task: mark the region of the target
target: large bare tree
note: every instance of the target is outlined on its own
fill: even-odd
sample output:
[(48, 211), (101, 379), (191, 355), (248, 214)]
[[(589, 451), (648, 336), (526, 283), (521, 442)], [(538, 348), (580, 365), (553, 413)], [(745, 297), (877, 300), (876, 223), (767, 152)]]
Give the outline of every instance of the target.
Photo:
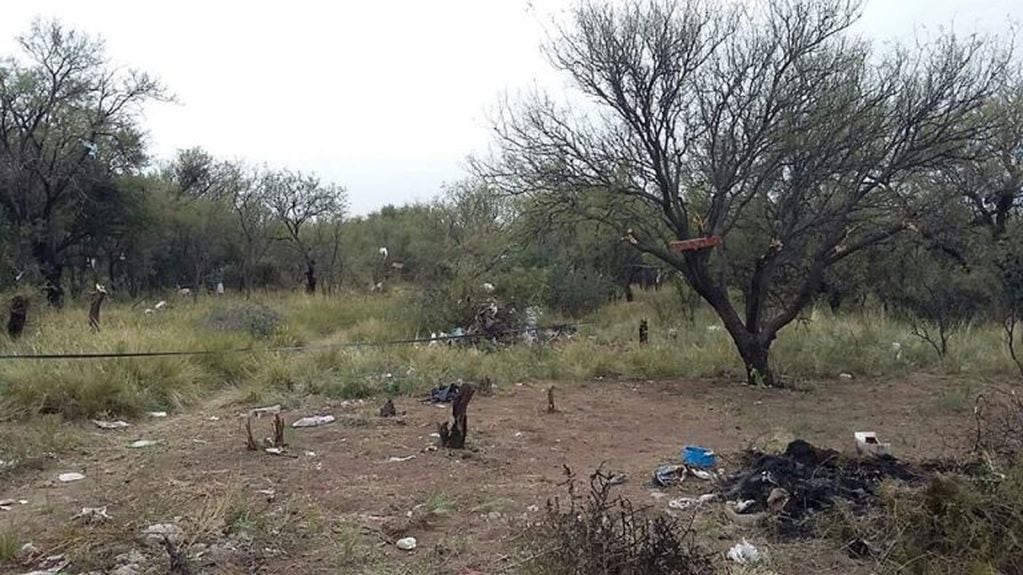
[[(719, 8), (696, 0), (632, 0), (626, 3), (583, 2), (545, 48), (552, 65), (570, 78), (580, 97), (561, 104), (542, 94), (503, 106), (495, 122), (497, 154), (476, 162), (477, 171), (504, 191), (533, 195), (553, 213), (599, 220), (618, 226), (630, 244), (676, 268), (720, 317), (745, 364), (749, 382), (780, 385), (769, 364), (769, 350), (779, 331), (813, 300), (828, 267), (907, 228), (908, 217), (921, 208), (912, 180), (959, 157), (971, 142), (988, 137), (990, 125), (978, 111), (997, 88), (1006, 60), (994, 44), (943, 36), (921, 48), (877, 50), (849, 30), (858, 17), (858, 5), (846, 0), (781, 0), (750, 9)], [(713, 236), (724, 238), (722, 247), (682, 252), (669, 250), (669, 241)]]

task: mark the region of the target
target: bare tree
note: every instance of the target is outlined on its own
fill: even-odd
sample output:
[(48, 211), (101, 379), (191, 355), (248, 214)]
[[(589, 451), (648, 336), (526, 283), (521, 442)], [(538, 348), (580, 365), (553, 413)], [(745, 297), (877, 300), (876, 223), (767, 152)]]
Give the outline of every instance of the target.
[[(784, 0), (734, 14), (695, 0), (633, 1), (623, 4), (584, 2), (575, 9), (572, 22), (546, 46), (551, 63), (569, 76), (584, 98), (566, 107), (542, 95), (503, 107), (494, 125), (499, 151), (493, 158), (475, 162), (478, 173), (506, 192), (530, 194), (554, 212), (612, 223), (632, 245), (679, 270), (693, 289), (717, 312), (743, 360), (750, 383), (779, 384), (768, 363), (769, 348), (780, 330), (795, 319), (817, 292), (828, 267), (903, 230), (919, 203), (908, 181), (957, 157), (967, 144), (987, 135), (989, 125), (978, 112), (998, 85), (1006, 57), (980, 40), (946, 37), (919, 51), (896, 50), (880, 55), (847, 31), (858, 17), (858, 5), (848, 0)], [(669, 250), (669, 242), (709, 236), (724, 238), (723, 247), (682, 252)]]
[(262, 185), (261, 175), (254, 173), (241, 175), (239, 184), (233, 188), (230, 203), (238, 222), (243, 242), (241, 268), (242, 288), (247, 297), (251, 294), (253, 268), (269, 247), (272, 215), (266, 204), (266, 190)]
[(316, 176), (286, 170), (266, 172), (262, 177), (261, 184), (265, 194), (265, 200), (279, 222), (287, 232), (286, 238), (302, 258), (305, 266), (305, 288), (308, 293), (315, 293), (317, 284), (317, 271), (314, 253), (314, 245), (303, 236), (303, 230), (306, 225), (328, 217), (339, 217), (345, 210), (346, 193), (344, 189), (333, 184), (323, 185)]

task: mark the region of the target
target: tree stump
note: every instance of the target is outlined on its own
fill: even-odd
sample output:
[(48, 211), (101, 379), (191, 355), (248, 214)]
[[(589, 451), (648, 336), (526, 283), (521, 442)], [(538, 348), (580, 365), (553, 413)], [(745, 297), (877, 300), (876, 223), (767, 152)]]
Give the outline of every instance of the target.
[(648, 321), (645, 319), (641, 319), (639, 326), (639, 343), (644, 344), (648, 343)]
[(23, 332), (26, 321), (29, 302), (27, 298), (23, 296), (18, 295), (11, 298), (9, 317), (7, 328), (7, 332), (11, 339), (18, 339)]
[(442, 423), (438, 428), (441, 446), (452, 449), (464, 449), (468, 432), (467, 407), (475, 392), (473, 385), (467, 384), (460, 388), (453, 401), (452, 410), (452, 416), (453, 420), (450, 426), (447, 422)]
[(101, 285), (97, 284), (95, 292), (92, 292), (89, 313), (89, 326), (94, 331), (100, 331), (100, 309), (107, 292)]

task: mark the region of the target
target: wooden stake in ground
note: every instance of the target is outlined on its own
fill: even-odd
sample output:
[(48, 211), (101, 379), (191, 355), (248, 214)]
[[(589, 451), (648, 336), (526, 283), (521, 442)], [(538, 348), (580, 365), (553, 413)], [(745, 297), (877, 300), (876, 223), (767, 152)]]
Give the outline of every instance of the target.
[(252, 416), (250, 415), (246, 420), (245, 428), (247, 435), (247, 440), (246, 445), (247, 449), (251, 451), (255, 451), (259, 450), (259, 447), (253, 436), (251, 424)]
[(439, 426), (439, 433), (442, 447), (463, 450), (468, 432), (467, 413), (467, 407), (475, 392), (473, 385), (467, 384), (460, 388), (452, 403), (452, 413), (453, 421), (450, 427), (446, 421)]
[(26, 321), (29, 302), (28, 298), (20, 295), (17, 295), (11, 298), (8, 324), (7, 325), (7, 332), (11, 339), (18, 339), (23, 332)]
[(641, 319), (639, 326), (639, 343), (644, 344), (648, 343), (648, 323), (647, 319)]
[(100, 327), (100, 309), (107, 293), (105, 289), (102, 285), (96, 284), (95, 288), (95, 292), (92, 292), (89, 313), (89, 326), (94, 331), (99, 331)]
[(275, 447), (280, 448), (285, 446), (285, 426), (284, 421), (280, 414), (274, 414), (272, 446)]
[(555, 413), (557, 410), (555, 405), (554, 396), (554, 386), (550, 386), (547, 391), (547, 396), (548, 402), (547, 413)]

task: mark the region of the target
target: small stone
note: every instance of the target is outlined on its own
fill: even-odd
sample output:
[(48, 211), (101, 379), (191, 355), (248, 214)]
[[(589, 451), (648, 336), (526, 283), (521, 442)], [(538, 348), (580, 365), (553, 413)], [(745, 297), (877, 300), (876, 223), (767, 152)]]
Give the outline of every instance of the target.
[(159, 442), (158, 441), (152, 440), (148, 440), (142, 439), (144, 440), (138, 440), (134, 442), (129, 446), (132, 448), (143, 448), (155, 445)]
[(154, 418), (164, 418), (168, 416), (167, 412), (163, 411), (154, 411), (150, 412), (147, 412), (147, 415)]
[(63, 483), (68, 483), (78, 481), (83, 479), (86, 477), (82, 474), (77, 472), (66, 472), (68, 473), (63, 473), (58, 476), (58, 480)]
[(410, 551), (415, 549), (417, 545), (417, 540), (413, 537), (408, 537), (400, 539), (396, 542), (396, 546), (400, 549), (406, 551)]
[(839, 374), (839, 377), (842, 379), (849, 380), (853, 379), (853, 375), (849, 373), (844, 372)]

